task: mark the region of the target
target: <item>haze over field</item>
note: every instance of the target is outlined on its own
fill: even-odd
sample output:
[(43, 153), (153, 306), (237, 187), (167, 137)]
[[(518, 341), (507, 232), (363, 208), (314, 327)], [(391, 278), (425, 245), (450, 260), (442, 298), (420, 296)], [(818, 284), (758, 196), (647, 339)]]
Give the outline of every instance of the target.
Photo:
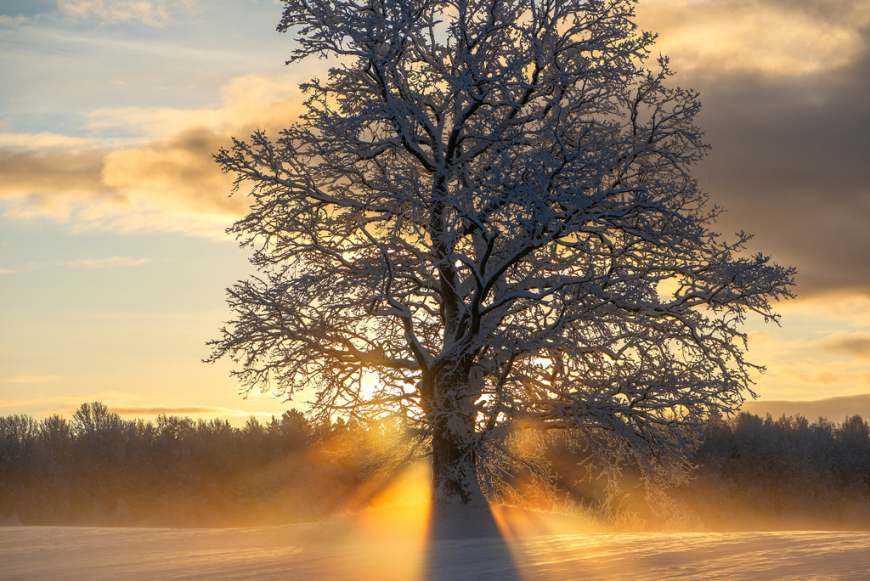
[[(205, 345), (226, 315), (223, 289), (251, 271), (244, 256), (221, 231), (246, 211), (244, 197), (226, 198), (230, 184), (210, 158), (220, 146), (261, 126), (272, 132), (291, 123), (301, 110), (297, 83), (317, 74), (315, 61), (290, 69), (282, 67), (292, 48), (291, 37), (275, 33), (281, 4), (270, 0), (226, 1), (12, 0), (0, 6), (0, 83), (0, 294), (0, 414), (67, 415), (82, 401), (100, 399), (126, 418), (169, 413), (226, 417), (239, 424), (251, 413), (268, 417), (290, 406), (266, 396), (240, 399), (226, 363), (201, 366)], [(870, 389), (870, 229), (870, 167), (870, 92), (870, 3), (866, 0), (821, 1), (645, 0), (637, 8), (640, 26), (662, 33), (657, 47), (670, 56), (678, 84), (699, 89), (704, 106), (699, 121), (714, 149), (695, 172), (714, 202), (730, 209), (719, 222), (724, 233), (746, 228), (777, 262), (798, 266), (798, 300), (780, 306), (783, 327), (750, 322), (750, 360), (768, 365), (768, 373), (756, 378), (761, 401), (749, 410), (759, 413), (796, 410), (841, 421)], [(841, 398), (797, 407), (773, 402)]]

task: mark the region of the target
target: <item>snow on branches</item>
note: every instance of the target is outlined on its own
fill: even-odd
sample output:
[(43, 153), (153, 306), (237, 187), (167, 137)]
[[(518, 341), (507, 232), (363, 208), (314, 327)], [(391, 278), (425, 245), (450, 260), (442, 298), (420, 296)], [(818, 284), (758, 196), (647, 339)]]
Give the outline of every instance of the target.
[[(631, 0), (288, 0), (278, 30), (297, 36), (290, 64), (312, 56), (332, 58), (327, 79), (305, 83), (307, 113), (274, 142), (262, 131), (215, 156), (224, 171), (236, 175), (236, 188), (250, 188), (251, 212), (229, 230), (254, 251), (252, 261), (261, 274), (228, 290), (235, 319), (215, 342), (212, 358), (232, 357), (244, 389), (274, 389), (290, 398), (309, 390), (315, 414), (339, 413), (365, 422), (399, 414), (432, 440), (436, 491), (468, 503), (481, 497), (476, 480), (485, 450), (496, 450), (517, 426), (564, 430), (604, 454), (632, 452), (650, 471), (684, 463), (699, 424), (711, 412), (733, 410), (750, 391), (752, 364), (744, 360), (745, 338), (738, 325), (750, 311), (775, 321), (770, 301), (789, 297), (795, 270), (775, 265), (764, 255), (744, 256), (746, 233), (727, 243), (711, 229), (720, 208), (712, 207), (688, 171), (708, 150), (693, 119), (701, 107), (695, 91), (669, 87), (668, 59), (648, 60), (653, 35), (635, 30)], [(367, 374), (378, 378), (373, 388), (364, 381)]]

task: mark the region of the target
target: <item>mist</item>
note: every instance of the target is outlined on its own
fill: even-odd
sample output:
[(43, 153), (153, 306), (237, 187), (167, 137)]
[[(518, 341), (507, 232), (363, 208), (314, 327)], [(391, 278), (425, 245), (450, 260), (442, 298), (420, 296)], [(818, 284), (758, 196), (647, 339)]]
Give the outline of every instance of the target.
[[(330, 522), (336, 527), (384, 536), (425, 536), (432, 472), (427, 458), (411, 445), (400, 424), (368, 426), (341, 421), (313, 423), (294, 409), (263, 424), (253, 417), (239, 429), (220, 419), (200, 420), (162, 414), (155, 423), (123, 420), (99, 402), (83, 404), (69, 421), (59, 415), (37, 421), (27, 415), (0, 416), (0, 520), (3, 524), (147, 527), (235, 527)], [(728, 531), (759, 530), (870, 530), (870, 427), (859, 415), (838, 423), (821, 418), (812, 424), (802, 415), (774, 418), (741, 413), (729, 418), (713, 418), (707, 423), (702, 443), (693, 456), (695, 467), (684, 482), (644, 482), (638, 466), (626, 459), (618, 474), (608, 474), (589, 454), (571, 448), (563, 437), (529, 433), (512, 444), (541, 450), (548, 470), (509, 468), (502, 486), (487, 488), (495, 519), (510, 534), (571, 532)]]

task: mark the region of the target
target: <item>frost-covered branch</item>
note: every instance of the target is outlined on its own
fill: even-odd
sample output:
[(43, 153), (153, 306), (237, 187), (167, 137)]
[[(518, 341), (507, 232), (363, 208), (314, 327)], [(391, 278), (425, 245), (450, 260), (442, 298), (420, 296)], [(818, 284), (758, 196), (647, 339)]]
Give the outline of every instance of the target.
[(289, 397), (307, 396), (316, 415), (339, 413), (368, 420), (391, 415), (404, 417), (432, 440), (436, 485), (467, 502), (476, 494), (467, 468), (519, 425), (566, 431), (582, 443), (632, 451), (651, 471), (668, 463), (681, 465), (699, 424), (711, 413), (729, 412), (751, 394), (750, 372), (759, 368), (744, 359), (746, 337), (738, 328), (749, 312), (777, 322), (771, 302), (789, 297), (795, 270), (773, 264), (767, 256), (745, 256), (746, 233), (727, 243), (711, 228), (721, 209), (711, 206), (689, 171), (708, 152), (694, 119), (701, 107), (696, 92), (667, 86), (671, 74), (665, 57), (652, 64), (647, 58), (655, 36), (635, 29), (630, 0), (366, 0), (287, 0), (279, 30), (296, 36), (291, 64), (311, 56), (335, 58), (326, 80), (306, 82), (306, 115), (272, 142), (262, 131), (215, 156), (225, 171), (236, 175), (236, 188), (250, 187), (251, 212), (229, 230), (254, 251), (252, 261), (261, 274), (230, 289), (229, 301), (236, 317), (213, 344), (213, 358), (232, 357), (244, 389), (272, 389)]

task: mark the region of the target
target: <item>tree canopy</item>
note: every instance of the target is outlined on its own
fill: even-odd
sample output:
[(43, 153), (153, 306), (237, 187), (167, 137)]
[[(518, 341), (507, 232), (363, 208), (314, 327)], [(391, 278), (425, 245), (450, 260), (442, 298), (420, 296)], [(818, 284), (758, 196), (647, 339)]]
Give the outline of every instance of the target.
[(750, 236), (740, 231), (729, 242), (712, 229), (720, 208), (710, 205), (689, 170), (708, 150), (694, 119), (701, 107), (695, 91), (671, 87), (667, 58), (649, 59), (655, 36), (635, 28), (632, 0), (287, 0), (278, 31), (293, 33), (296, 43), (288, 65), (316, 55), (332, 64), (326, 76), (300, 85), (307, 96), (305, 114), (274, 141), (263, 130), (215, 156), (224, 171), (236, 175), (236, 188), (250, 188), (251, 212), (228, 230), (252, 251), (258, 274), (228, 290), (235, 317), (213, 343), (212, 360), (231, 356), (244, 389), (274, 390), (290, 398), (309, 397), (314, 415), (342, 414), (363, 422), (399, 414), (432, 445), (436, 500), (464, 505), (483, 503), (480, 487), (506, 457), (504, 444), (518, 428), (565, 431), (579, 445), (591, 446), (603, 460), (632, 454), (648, 474), (683, 465), (707, 414), (733, 410), (750, 393), (752, 364), (744, 358), (746, 338), (739, 325), (750, 312), (776, 322), (770, 301), (789, 297), (795, 271), (744, 251)]

